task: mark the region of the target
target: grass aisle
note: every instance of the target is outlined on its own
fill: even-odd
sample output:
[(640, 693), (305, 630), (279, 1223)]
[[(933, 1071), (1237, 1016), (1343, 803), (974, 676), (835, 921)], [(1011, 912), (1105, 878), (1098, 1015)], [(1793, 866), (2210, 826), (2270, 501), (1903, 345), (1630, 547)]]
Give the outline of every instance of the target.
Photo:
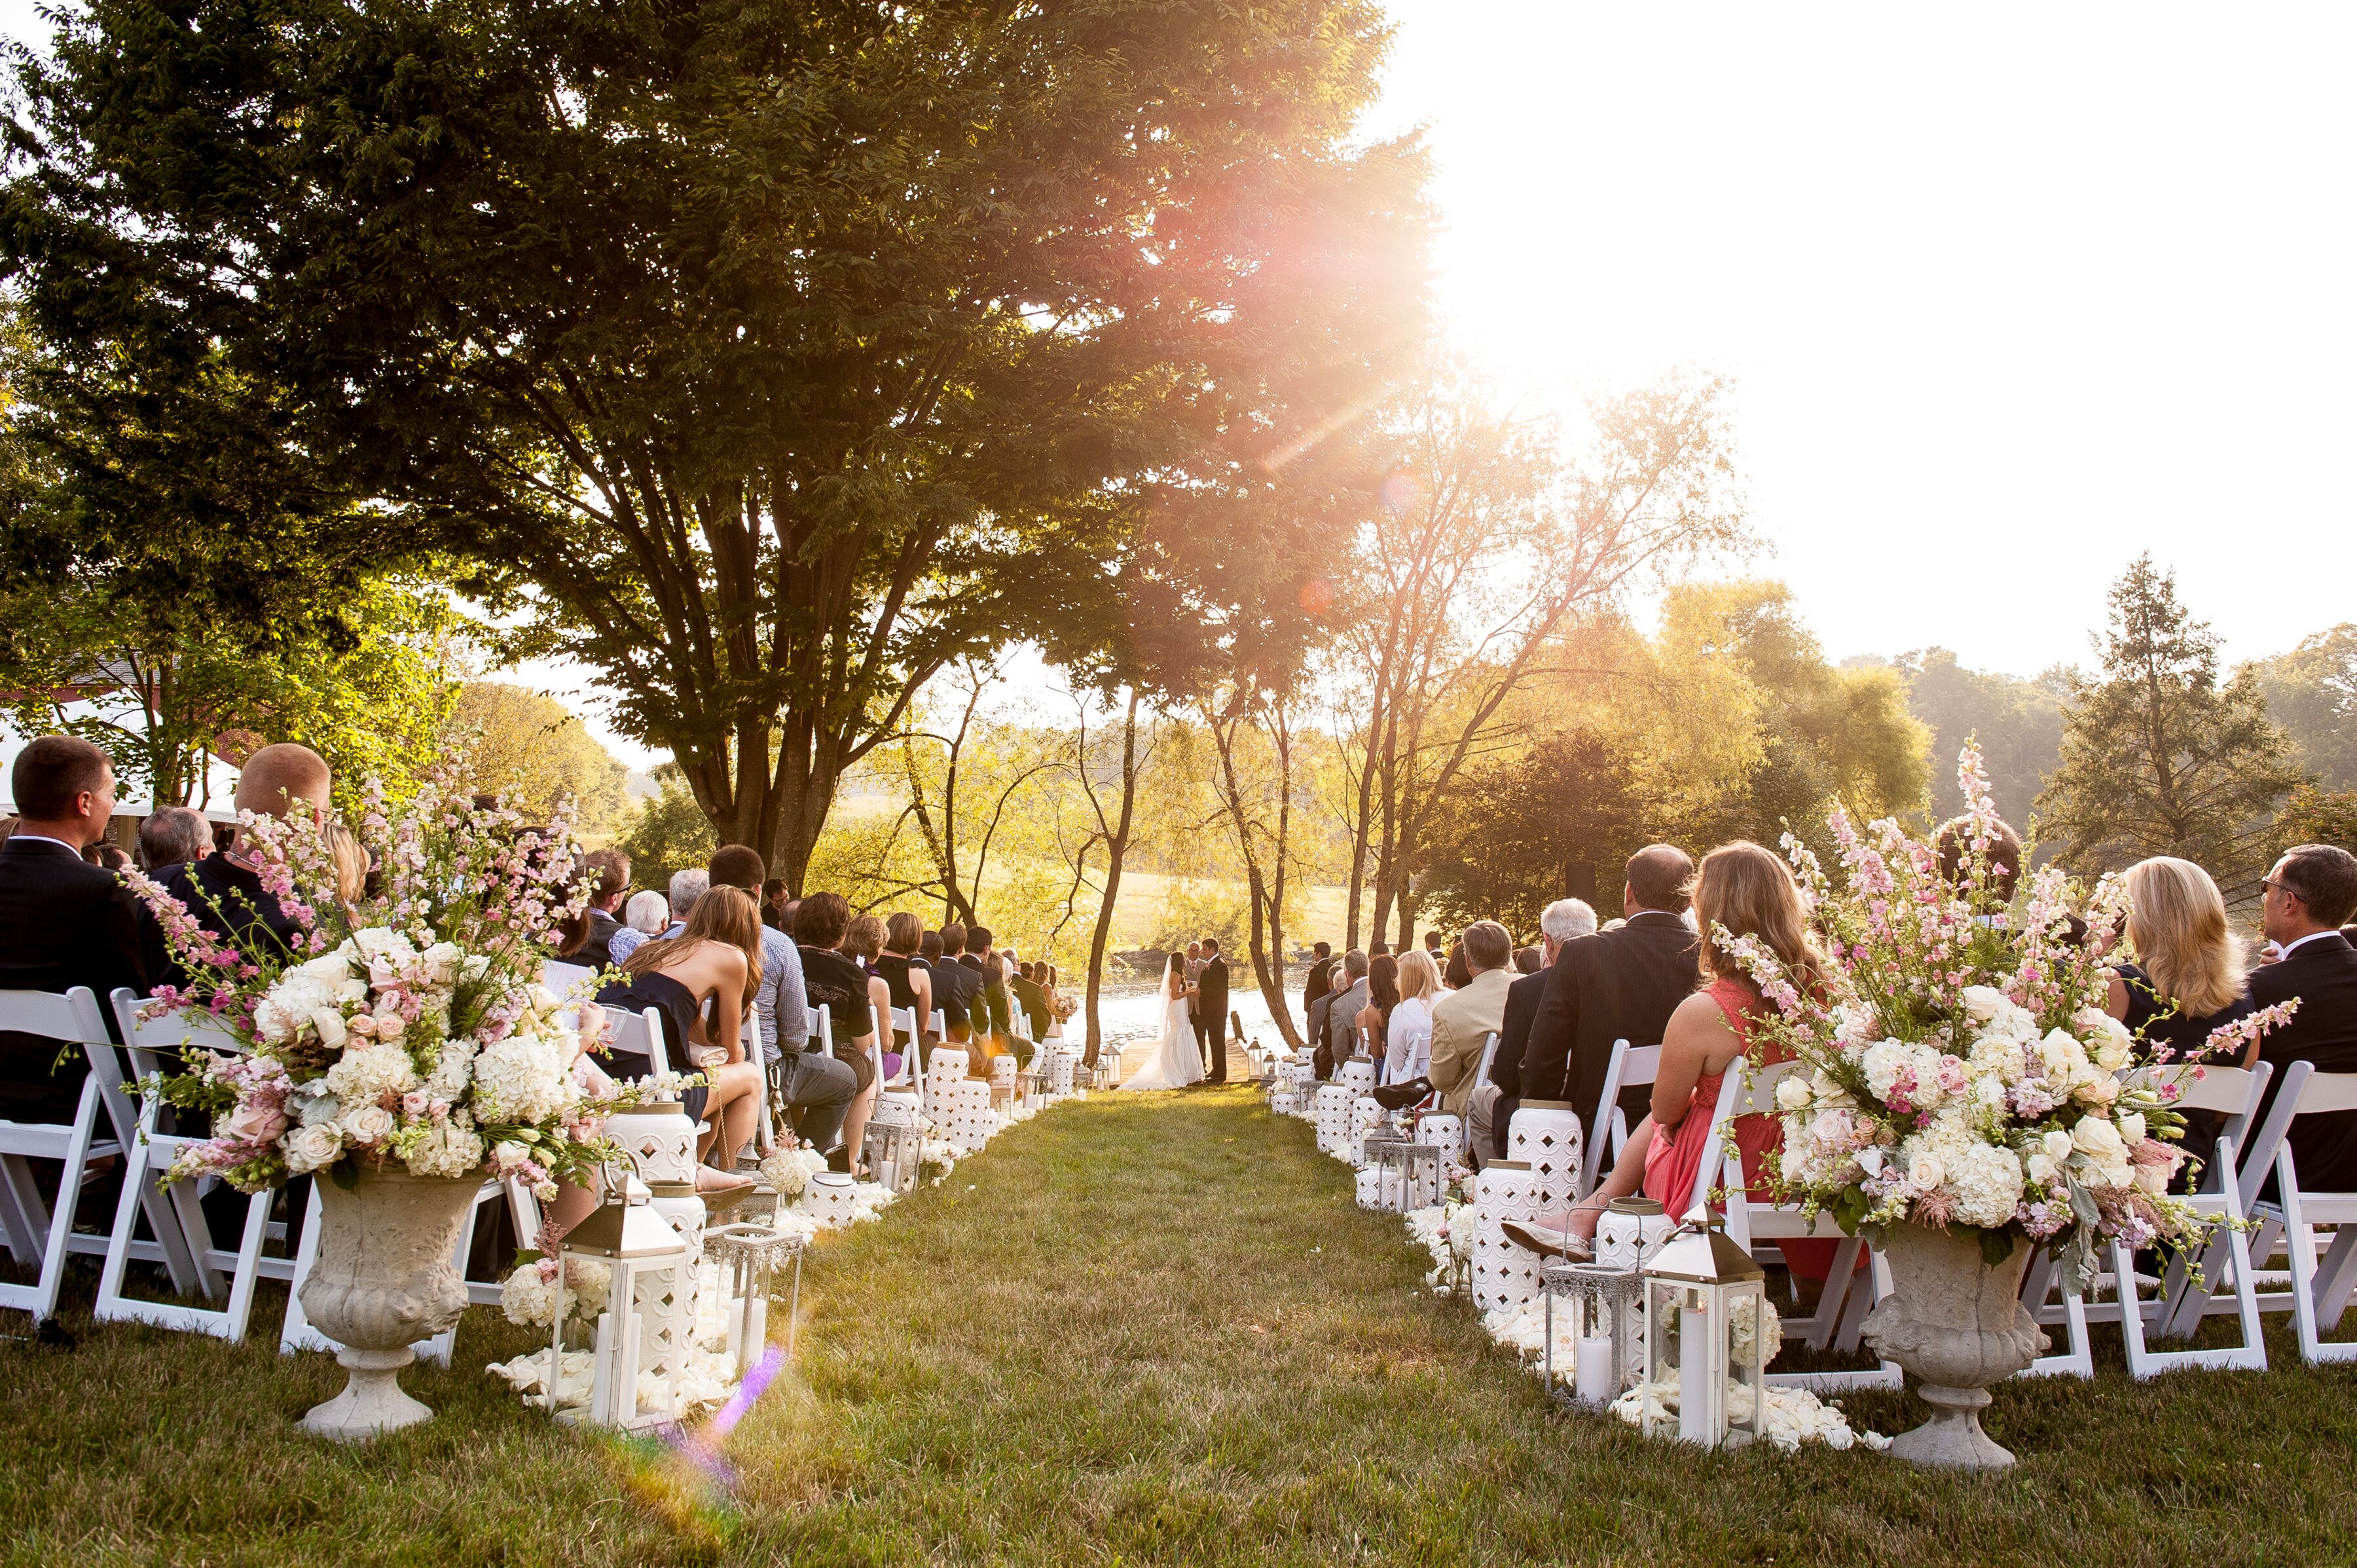
[[(1357, 1211), (1343, 1167), (1314, 1154), (1306, 1124), (1272, 1119), (1242, 1088), (1125, 1100), (1099, 1096), (1014, 1130), (946, 1182), (824, 1247), (812, 1265), (801, 1363), (737, 1434), (733, 1491), (699, 1491), (672, 1460), (553, 1430), (470, 1369), (530, 1339), (479, 1310), (460, 1332), (460, 1370), (407, 1379), (446, 1418), (361, 1452), (338, 1453), (296, 1438), (287, 1422), (336, 1384), (330, 1364), (131, 1328), (90, 1331), (73, 1356), (0, 1348), (0, 1499), (9, 1563), (2319, 1563), (2348, 1560), (2357, 1535), (2350, 1463), (2357, 1430), (2357, 1371), (2309, 1372), (2279, 1337), (2272, 1375), (2186, 1373), (2139, 1388), (2111, 1369), (2095, 1382), (2003, 1388), (1987, 1423), (2026, 1463), (1997, 1479), (1926, 1477), (1864, 1452), (1715, 1456), (1644, 1444), (1613, 1422), (1558, 1417), (1461, 1306), (1418, 1292), (1422, 1261), (1392, 1218)], [(1890, 1433), (1921, 1418), (1911, 1395), (1848, 1398), (1854, 1418)]]

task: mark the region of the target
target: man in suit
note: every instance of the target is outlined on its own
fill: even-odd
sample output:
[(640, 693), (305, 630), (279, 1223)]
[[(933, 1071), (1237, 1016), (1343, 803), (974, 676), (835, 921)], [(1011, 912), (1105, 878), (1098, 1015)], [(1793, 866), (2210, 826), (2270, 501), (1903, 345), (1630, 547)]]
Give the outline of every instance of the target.
[[(1698, 941), (1683, 918), (1695, 870), (1691, 858), (1674, 846), (1655, 843), (1640, 851), (1627, 862), (1623, 900), (1627, 921), (1618, 929), (1569, 941), (1550, 969), (1524, 1044), (1517, 1096), (1492, 1106), (1492, 1130), (1509, 1127), (1514, 1105), (1522, 1098), (1570, 1103), (1577, 1110), (1587, 1138), (1603, 1137), (1609, 1129), (1585, 1125), (1595, 1118), (1615, 1040), (1627, 1040), (1632, 1047), (1659, 1044), (1671, 1014), (1698, 983)], [(1643, 1114), (1650, 1093), (1642, 1089), (1624, 1092), (1622, 1102), (1631, 1125)]]
[(185, 806), (167, 806), (159, 808), (139, 823), (138, 837), (142, 863), (151, 875), (160, 875), (171, 867), (205, 860), (214, 852), (210, 826), (199, 811)]
[(949, 1041), (963, 1047), (972, 1038), (971, 1004), (980, 995), (981, 981), (978, 966), (969, 968), (963, 961), (969, 931), (962, 922), (949, 921), (940, 929), (940, 955), (931, 961), (935, 1008), (943, 1014)]
[[(83, 852), (104, 837), (116, 801), (115, 781), (108, 754), (84, 739), (54, 734), (35, 738), (19, 753), (11, 774), (19, 822), (0, 850), (0, 989), (62, 993), (80, 985), (90, 988), (112, 1033), (114, 1026), (108, 994), (118, 986), (144, 995), (146, 989), (134, 897), (114, 874), (86, 862)], [(58, 1042), (22, 1034), (0, 1034), (0, 1119), (71, 1124), (89, 1066), (78, 1048), (60, 1059)]]
[(1493, 1114), (1501, 1102), (1518, 1102), (1522, 1096), (1522, 1068), (1532, 1026), (1547, 983), (1548, 971), (1573, 940), (1596, 933), (1596, 912), (1581, 899), (1566, 898), (1551, 903), (1542, 914), (1542, 965), (1536, 972), (1516, 977), (1510, 984), (1501, 1013), (1499, 1047), (1493, 1059), (1490, 1083), (1470, 1092), (1465, 1112), (1473, 1151), (1480, 1156), (1503, 1158), (1504, 1125)]
[(1205, 938), (1200, 945), (1204, 955), (1197, 981), (1199, 990), (1196, 1019), (1199, 1041), (1209, 1036), (1208, 1083), (1222, 1084), (1227, 1080), (1228, 999), (1229, 977), (1217, 938)]
[[(254, 864), (234, 843), (230, 850), (178, 866), (156, 877), (159, 884), (210, 933), (252, 950), (288, 954), (296, 926), (263, 884)], [(331, 800), (332, 777), (327, 761), (308, 747), (296, 743), (278, 743), (259, 747), (242, 764), (234, 801), (238, 811), (280, 818), (297, 811), (322, 813)], [(190, 979), (167, 950), (160, 924), (143, 907), (140, 922), (144, 966), (152, 983), (187, 984)]]
[(1344, 987), (1328, 998), (1322, 1041), (1329, 1058), (1325, 1076), (1330, 1076), (1334, 1067), (1350, 1060), (1357, 1052), (1357, 1015), (1369, 1004), (1369, 955), (1354, 948), (1345, 953), (1343, 961)]
[(622, 904), (629, 896), (631, 866), (628, 854), (618, 848), (592, 852), (587, 858), (587, 867), (597, 876), (589, 908), (589, 936), (576, 958), (576, 961), (601, 970), (610, 962), (610, 940), (622, 927), (619, 916)]
[(1479, 1074), (1486, 1038), (1501, 1028), (1504, 1010), (1512, 983), (1512, 937), (1501, 923), (1481, 920), (1466, 929), (1459, 941), (1470, 977), (1467, 985), (1442, 997), (1432, 1008), (1432, 1039), (1429, 1075), (1430, 1085), (1442, 1093), (1444, 1112), (1462, 1115)]
[(1024, 1010), (1034, 1041), (1044, 1039), (1053, 1021), (1044, 988), (1040, 982), (1047, 968), (1045, 963), (1025, 962), (1019, 965), (1019, 974), (1007, 983), (1016, 1002)]
[[(2323, 1072), (2357, 1072), (2357, 950), (2339, 929), (2357, 914), (2357, 856), (2332, 845), (2303, 844), (2286, 852), (2263, 885), (2262, 931), (2279, 954), (2252, 972), (2250, 998), (2261, 1009), (2298, 997), (2299, 1005), (2290, 1022), (2261, 1037), (2254, 1059), (2276, 1064), (2277, 1083), (2289, 1063), (2306, 1060)], [(2288, 1138), (2299, 1183), (2304, 1191), (2357, 1192), (2357, 1112), (2303, 1115), (2293, 1122)]]
[(1302, 999), (1306, 1018), (1319, 999), (1329, 993), (1335, 963), (1329, 942), (1319, 941), (1313, 945), (1314, 959), (1304, 983)]
[(1030, 1047), (1013, 1041), (1004, 966), (995, 948), (995, 932), (978, 924), (968, 929), (965, 951), (960, 961), (980, 980), (979, 993), (970, 1004), (971, 1017), (977, 1032), (986, 1034), (997, 1050), (1013, 1049), (1021, 1067), (1027, 1065), (1032, 1053)]

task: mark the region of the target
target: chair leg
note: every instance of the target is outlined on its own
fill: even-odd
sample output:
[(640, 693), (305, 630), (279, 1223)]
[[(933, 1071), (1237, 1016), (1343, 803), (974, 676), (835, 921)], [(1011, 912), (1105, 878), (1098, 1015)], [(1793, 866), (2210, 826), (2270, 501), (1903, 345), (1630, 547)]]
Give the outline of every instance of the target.
[(291, 1354), (298, 1350), (335, 1350), (335, 1345), (310, 1325), (301, 1305), (300, 1294), (316, 1262), (321, 1227), (321, 1208), (316, 1181), (311, 1189), (300, 1242), (289, 1283), (289, 1291), (279, 1348), (282, 1354)]
[(37, 1323), (54, 1317), (62, 1285), (75, 1212), (91, 1142), (101, 1085), (95, 1077), (85, 1079), (78, 1113), (62, 1166), (41, 1267), (33, 1316)]
[(38, 1195), (24, 1160), (19, 1155), (0, 1155), (0, 1231), (4, 1231), (10, 1256), (22, 1267), (38, 1267), (43, 1252), (43, 1233), (47, 1228), (45, 1208), (37, 1220), (26, 1206), (28, 1197), (38, 1205)]
[(2316, 1315), (2321, 1331), (2337, 1329), (2357, 1282), (2357, 1225), (2345, 1224), (2339, 1227), (2319, 1267), (2317, 1284)]

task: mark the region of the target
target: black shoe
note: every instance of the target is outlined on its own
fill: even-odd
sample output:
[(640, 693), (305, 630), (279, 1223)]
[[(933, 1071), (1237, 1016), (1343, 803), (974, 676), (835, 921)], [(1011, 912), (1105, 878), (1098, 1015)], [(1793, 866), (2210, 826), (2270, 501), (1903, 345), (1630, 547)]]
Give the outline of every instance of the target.
[(33, 1339), (36, 1344), (51, 1348), (71, 1352), (76, 1347), (75, 1337), (54, 1318), (46, 1317), (38, 1320), (34, 1326)]
[(1433, 1087), (1426, 1079), (1419, 1078), (1401, 1083), (1379, 1086), (1371, 1092), (1381, 1107), (1388, 1111), (1396, 1111), (1416, 1104), (1433, 1094)]

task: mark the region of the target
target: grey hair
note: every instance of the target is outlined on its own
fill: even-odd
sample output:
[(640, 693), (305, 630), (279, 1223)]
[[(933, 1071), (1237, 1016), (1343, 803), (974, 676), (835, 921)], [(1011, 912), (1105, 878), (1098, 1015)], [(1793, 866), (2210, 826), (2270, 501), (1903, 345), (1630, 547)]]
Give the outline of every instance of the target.
[(673, 873), (669, 881), (669, 906), (675, 918), (684, 919), (694, 905), (711, 886), (708, 870), (701, 868), (691, 868)]
[(1543, 932), (1558, 944), (1595, 933), (1598, 928), (1598, 919), (1595, 910), (1585, 901), (1576, 898), (1555, 900), (1544, 909), (1540, 922)]
[(211, 828), (201, 813), (188, 807), (177, 805), (162, 807), (142, 822), (138, 830), (139, 846), (148, 869), (200, 860), (213, 848)]
[(648, 890), (632, 895), (626, 907), (625, 924), (630, 928), (650, 936), (659, 935), (665, 927), (669, 911), (668, 902), (663, 895)]
[(1354, 981), (1366, 976), (1369, 972), (1369, 959), (1363, 950), (1352, 949), (1345, 953), (1343, 961), (1346, 976)]

